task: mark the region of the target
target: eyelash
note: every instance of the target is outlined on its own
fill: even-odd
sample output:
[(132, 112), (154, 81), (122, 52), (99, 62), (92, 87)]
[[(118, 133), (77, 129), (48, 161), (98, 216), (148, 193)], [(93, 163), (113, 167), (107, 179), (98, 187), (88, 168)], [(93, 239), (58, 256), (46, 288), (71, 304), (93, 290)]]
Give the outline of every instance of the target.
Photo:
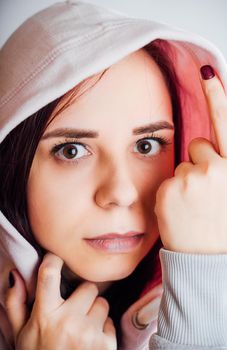
[[(172, 143), (168, 138), (158, 135), (155, 136), (155, 134), (149, 134), (142, 138), (137, 141), (136, 140), (136, 144), (141, 141), (146, 140), (153, 140), (159, 143), (160, 144), (162, 149), (161, 150), (159, 153), (165, 150), (166, 146)], [(70, 140), (71, 141), (66, 140), (62, 143), (56, 144), (54, 146), (50, 151), (51, 155), (55, 156), (57, 152), (65, 146), (69, 145), (74, 144), (82, 146), (89, 152), (89, 151), (86, 145), (80, 142), (76, 139)], [(84, 157), (80, 157), (79, 159), (67, 160), (60, 160), (69, 163), (78, 163), (81, 159), (82, 161)], [(155, 156), (145, 156), (147, 155), (141, 153), (140, 155), (143, 157), (151, 158)]]

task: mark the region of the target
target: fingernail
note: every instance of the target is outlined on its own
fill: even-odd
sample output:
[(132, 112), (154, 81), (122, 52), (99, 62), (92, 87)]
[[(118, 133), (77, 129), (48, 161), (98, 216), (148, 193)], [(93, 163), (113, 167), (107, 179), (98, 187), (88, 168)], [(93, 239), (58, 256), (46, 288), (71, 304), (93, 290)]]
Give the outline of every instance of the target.
[(12, 288), (14, 286), (15, 282), (14, 276), (12, 272), (10, 271), (8, 280), (9, 282), (9, 288)]
[(205, 65), (200, 68), (201, 75), (204, 80), (208, 80), (214, 77), (215, 75), (213, 68), (209, 65)]

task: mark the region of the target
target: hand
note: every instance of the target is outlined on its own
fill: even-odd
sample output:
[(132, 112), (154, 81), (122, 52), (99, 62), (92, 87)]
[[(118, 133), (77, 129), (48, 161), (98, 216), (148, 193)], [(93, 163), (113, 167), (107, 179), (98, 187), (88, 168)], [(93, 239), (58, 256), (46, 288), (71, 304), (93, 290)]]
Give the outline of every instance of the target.
[(201, 80), (202, 87), (207, 100), (211, 118), (214, 128), (216, 139), (216, 145), (203, 138), (197, 138), (191, 141), (188, 148), (189, 156), (190, 161), (179, 164), (175, 170), (174, 177), (166, 180), (162, 183), (157, 192), (155, 211), (157, 217), (162, 243), (166, 249), (179, 252), (212, 254), (227, 253), (227, 145), (227, 98), (221, 83), (217, 76), (207, 80)]
[(39, 269), (35, 301), (30, 316), (26, 304), (26, 292), (24, 282), (19, 274), (15, 269), (13, 272), (15, 283), (13, 287), (9, 289), (6, 300), (7, 313), (13, 329), (16, 350), (60, 350), (64, 349), (71, 350), (117, 350), (115, 330), (112, 320), (108, 317), (109, 307), (107, 301), (103, 298), (98, 296), (98, 288), (94, 283), (86, 282), (80, 285), (67, 300), (62, 299), (60, 292), (60, 274), (63, 262), (60, 258), (51, 253), (47, 253)]

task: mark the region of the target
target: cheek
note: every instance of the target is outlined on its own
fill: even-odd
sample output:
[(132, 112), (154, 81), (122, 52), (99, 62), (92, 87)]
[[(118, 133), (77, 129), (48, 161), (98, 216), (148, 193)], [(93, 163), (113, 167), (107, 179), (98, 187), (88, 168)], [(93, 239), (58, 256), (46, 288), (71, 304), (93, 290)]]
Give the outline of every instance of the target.
[(28, 181), (27, 190), (28, 217), (33, 233), (40, 244), (43, 245), (46, 241), (47, 236), (49, 241), (53, 240), (60, 241), (64, 236), (66, 239), (74, 227), (74, 230), (79, 224), (79, 220), (85, 215), (87, 206), (88, 186), (85, 186), (85, 182), (83, 176), (76, 176), (73, 171), (67, 175), (60, 170), (52, 172), (54, 171), (47, 165), (43, 164), (39, 168), (35, 161), (31, 169)]

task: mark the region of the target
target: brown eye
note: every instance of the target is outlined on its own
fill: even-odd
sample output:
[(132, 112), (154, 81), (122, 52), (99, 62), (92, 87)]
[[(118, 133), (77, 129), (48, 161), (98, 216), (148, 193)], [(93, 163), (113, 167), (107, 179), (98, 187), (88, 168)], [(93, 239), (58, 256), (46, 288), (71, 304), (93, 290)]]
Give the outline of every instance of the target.
[(66, 161), (68, 160), (77, 161), (86, 156), (90, 154), (91, 154), (88, 150), (85, 145), (78, 143), (65, 143), (63, 144), (57, 145), (53, 148), (52, 152), (55, 156), (61, 160)]
[(161, 147), (160, 143), (156, 140), (149, 138), (151, 139), (145, 139), (137, 141), (136, 145), (135, 146), (136, 150), (134, 150), (138, 153), (142, 153), (140, 154), (150, 156), (157, 154), (156, 153), (160, 152), (161, 148)]
[(76, 147), (72, 145), (67, 145), (63, 147), (63, 152), (62, 152), (64, 156), (68, 159), (70, 159), (74, 158), (77, 154), (78, 152)]
[(147, 141), (139, 141), (137, 145), (138, 146), (138, 150), (141, 154), (142, 153), (146, 154), (150, 152), (152, 148), (151, 144)]

